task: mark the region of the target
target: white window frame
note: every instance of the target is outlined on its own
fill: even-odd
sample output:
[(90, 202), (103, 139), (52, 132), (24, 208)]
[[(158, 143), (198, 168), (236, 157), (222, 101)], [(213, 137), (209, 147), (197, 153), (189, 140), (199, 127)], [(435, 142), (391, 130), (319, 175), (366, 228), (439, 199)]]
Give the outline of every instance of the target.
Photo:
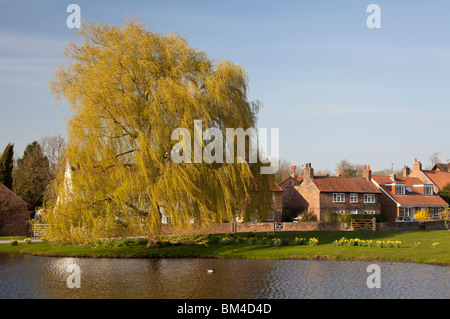
[(424, 185), (424, 195), (428, 196), (432, 196), (433, 194), (433, 186), (429, 185)]
[(402, 207), (400, 210), (400, 216), (412, 217), (414, 216), (416, 212), (414, 207)]
[(374, 214), (377, 212), (374, 210), (366, 210), (365, 209), (364, 214)]
[(338, 210), (334, 212), (337, 214), (345, 214), (345, 210)]
[(337, 203), (341, 203), (345, 202), (345, 193), (333, 193), (333, 202)]
[(356, 209), (351, 209), (350, 212), (350, 214), (358, 214), (358, 210)]
[(376, 201), (376, 199), (375, 194), (364, 194), (364, 203), (375, 203)]
[(440, 218), (441, 212), (442, 212), (442, 208), (438, 207), (431, 207), (430, 210), (430, 214), (432, 218)]
[(399, 184), (401, 185), (395, 185), (395, 194), (398, 195), (405, 195), (405, 189), (406, 189), (405, 185)]
[(358, 193), (350, 193), (350, 203), (357, 203), (358, 201)]

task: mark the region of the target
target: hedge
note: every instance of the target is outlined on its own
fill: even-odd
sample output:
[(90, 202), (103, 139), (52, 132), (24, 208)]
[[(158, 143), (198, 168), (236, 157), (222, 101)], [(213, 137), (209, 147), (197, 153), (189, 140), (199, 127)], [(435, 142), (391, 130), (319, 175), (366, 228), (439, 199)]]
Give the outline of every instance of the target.
[(325, 216), (325, 220), (328, 222), (338, 222), (343, 223), (349, 225), (351, 224), (351, 219), (369, 219), (376, 218), (376, 222), (387, 222), (388, 220), (388, 216), (384, 214), (344, 214), (330, 213), (326, 213)]

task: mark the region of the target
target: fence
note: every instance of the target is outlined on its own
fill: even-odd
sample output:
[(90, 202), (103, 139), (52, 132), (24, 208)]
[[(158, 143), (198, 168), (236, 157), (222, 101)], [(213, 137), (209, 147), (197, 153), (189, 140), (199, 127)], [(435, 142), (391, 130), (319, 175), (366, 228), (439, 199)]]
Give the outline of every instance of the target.
[(373, 219), (351, 219), (351, 229), (354, 230), (367, 230), (376, 231), (376, 218), (371, 218)]

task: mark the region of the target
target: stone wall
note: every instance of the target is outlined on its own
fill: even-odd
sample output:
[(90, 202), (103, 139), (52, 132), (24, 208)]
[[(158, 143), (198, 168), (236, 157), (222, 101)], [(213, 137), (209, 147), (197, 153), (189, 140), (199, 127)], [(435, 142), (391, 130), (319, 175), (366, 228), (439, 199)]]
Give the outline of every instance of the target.
[[(447, 229), (445, 225), (444, 221), (424, 221), (424, 228), (421, 228), (419, 222), (385, 222), (377, 223), (377, 231), (413, 231), (422, 229), (426, 230), (445, 230)], [(450, 228), (450, 222), (449, 225)]]
[[(426, 221), (424, 222), (425, 230), (447, 230), (447, 228), (444, 221), (442, 220), (440, 221)], [(447, 222), (448, 227), (450, 227), (450, 222)]]
[(382, 222), (376, 224), (376, 230), (379, 231), (412, 231), (419, 230), (421, 225), (417, 222)]

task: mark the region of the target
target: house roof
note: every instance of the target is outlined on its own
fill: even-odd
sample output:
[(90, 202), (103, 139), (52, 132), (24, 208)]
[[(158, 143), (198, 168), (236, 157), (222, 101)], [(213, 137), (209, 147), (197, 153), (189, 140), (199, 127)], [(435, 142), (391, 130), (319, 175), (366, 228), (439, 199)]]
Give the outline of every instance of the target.
[(292, 179), (298, 182), (298, 184), (301, 184), (302, 180), (303, 182), (303, 177), (301, 176), (294, 177), (291, 175), (290, 175), (279, 183), (278, 184), (279, 186), (283, 186), (288, 180)]
[[(291, 175), (290, 175), (282, 181), (277, 184), (280, 186), (284, 186), (285, 182), (289, 180), (290, 179), (295, 179), (298, 183), (298, 185), (297, 186), (301, 184), (303, 181), (303, 176), (300, 176), (294, 177)], [(316, 177), (327, 177), (330, 175), (327, 173), (325, 174), (320, 174), (314, 176)]]
[(338, 192), (361, 193), (381, 193), (381, 191), (371, 182), (365, 178), (361, 177), (348, 177), (326, 176), (314, 176), (313, 182), (319, 190), (321, 192)]
[(0, 206), (5, 205), (7, 209), (9, 209), (13, 210), (18, 208), (28, 210), (28, 204), (22, 199), (10, 190), (7, 187), (0, 183)]
[(434, 170), (438, 169), (443, 172), (448, 172), (449, 164), (447, 163), (437, 163), (433, 166), (432, 171), (436, 171)]
[(440, 189), (441, 189), (450, 182), (450, 172), (446, 171), (424, 170), (422, 172)]
[(391, 186), (394, 182), (390, 177), (386, 176), (373, 176), (372, 178), (386, 194), (399, 204), (402, 206), (413, 206), (417, 207), (424, 206), (446, 206), (447, 204), (441, 197), (435, 194), (430, 196), (425, 195), (415, 186), (425, 184), (419, 178), (413, 177), (396, 177), (395, 182), (405, 184), (405, 187), (412, 191), (405, 190), (405, 195), (396, 195)]
[[(254, 176), (251, 182), (250, 188), (257, 191), (261, 185), (262, 177), (262, 175), (260, 174), (256, 174), (256, 176)], [(275, 192), (283, 192), (283, 189), (273, 180), (272, 176), (269, 176), (269, 183), (270, 191)]]

